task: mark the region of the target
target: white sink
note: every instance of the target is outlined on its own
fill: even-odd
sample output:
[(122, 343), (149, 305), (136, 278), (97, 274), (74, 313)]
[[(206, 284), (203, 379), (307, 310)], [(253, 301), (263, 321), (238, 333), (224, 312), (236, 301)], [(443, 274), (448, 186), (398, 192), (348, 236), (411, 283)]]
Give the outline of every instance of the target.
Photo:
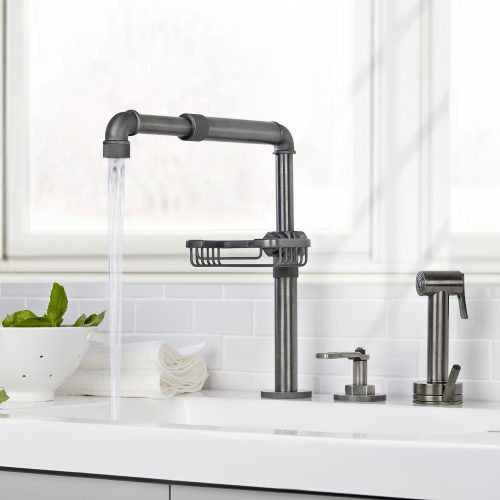
[(192, 483), (203, 483), (343, 494), (376, 495), (381, 497), (456, 500), (498, 500), (497, 478), (500, 459), (500, 405), (493, 403), (466, 403), (464, 407), (415, 407), (410, 400), (388, 400), (386, 404), (354, 404), (333, 402), (331, 396), (308, 401), (285, 401), (261, 400), (258, 395), (206, 391), (201, 394), (179, 396), (169, 400), (122, 399), (120, 421), (111, 421), (109, 401), (103, 398), (61, 398), (51, 403), (2, 405), (0, 412), (0, 467), (131, 477)]
[[(270, 431), (290, 431), (367, 437), (396, 436), (419, 439), (428, 436), (465, 434), (500, 430), (500, 409), (487, 409), (479, 407), (428, 407), (412, 406), (409, 401), (393, 400), (386, 404), (358, 404), (333, 402), (329, 396), (312, 401), (294, 401), (262, 400), (257, 397), (222, 397), (215, 391), (202, 394), (180, 396), (169, 400), (156, 401), (139, 399), (122, 399), (120, 421), (127, 424), (164, 426), (169, 425), (180, 425)], [(48, 404), (7, 410), (10, 415), (17, 417), (53, 419), (103, 421), (109, 420), (110, 410), (108, 400), (95, 398), (68, 398)]]

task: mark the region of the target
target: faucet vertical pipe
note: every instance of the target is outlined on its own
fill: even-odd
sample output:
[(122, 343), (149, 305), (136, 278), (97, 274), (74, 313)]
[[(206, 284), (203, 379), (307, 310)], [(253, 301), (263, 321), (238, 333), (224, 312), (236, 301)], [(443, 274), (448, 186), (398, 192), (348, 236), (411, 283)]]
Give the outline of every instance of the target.
[(275, 278), (275, 304), (276, 308), (275, 323), (275, 392), (294, 392), (298, 390), (297, 362), (298, 358), (297, 353), (297, 278), (283, 277)]
[(294, 211), (293, 188), (293, 154), (289, 153), (276, 154), (276, 221), (277, 231), (294, 231)]
[(449, 295), (447, 291), (440, 291), (428, 297), (428, 332), (427, 355), (427, 383), (445, 383), (448, 379), (448, 363), (449, 341)]
[[(275, 392), (296, 392), (298, 386), (297, 363), (297, 273), (295, 269), (292, 276), (275, 276)], [(276, 154), (276, 214), (278, 231), (294, 231), (293, 190), (293, 154), (288, 153)]]

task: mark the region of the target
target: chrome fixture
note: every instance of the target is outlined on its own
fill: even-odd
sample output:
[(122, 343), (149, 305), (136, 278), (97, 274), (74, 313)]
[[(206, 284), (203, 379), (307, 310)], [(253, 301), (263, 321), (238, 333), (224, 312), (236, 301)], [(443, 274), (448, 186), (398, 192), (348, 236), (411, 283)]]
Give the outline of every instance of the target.
[(322, 359), (340, 359), (345, 358), (353, 361), (353, 383), (345, 386), (345, 394), (334, 394), (334, 401), (353, 402), (379, 402), (386, 401), (386, 394), (376, 394), (375, 385), (369, 385), (367, 381), (367, 372), (369, 356), (363, 347), (359, 347), (353, 352), (333, 352), (317, 353), (315, 358)]
[(458, 271), (424, 271), (418, 273), (416, 277), (416, 289), (419, 296), (428, 296), (428, 333), (427, 356), (427, 382), (415, 382), (413, 386), (413, 400), (415, 404), (448, 405), (460, 405), (463, 401), (463, 394), (462, 383), (456, 383), (461, 367), (454, 364), (448, 375), (449, 337), (449, 295), (457, 295), (461, 319), (468, 319), (465, 297), (464, 284), (464, 274)]
[[(310, 242), (305, 233), (294, 230), (293, 167), (294, 142), (292, 136), (287, 128), (275, 122), (254, 121), (207, 117), (195, 114), (184, 114), (178, 117), (143, 115), (132, 110), (116, 114), (110, 121), (106, 129), (103, 151), (105, 158), (130, 158), (129, 136), (137, 134), (148, 134), (176, 136), (185, 141), (217, 141), (273, 145), (276, 158), (276, 231), (269, 232), (261, 239), (223, 241), (191, 240), (186, 242), (192, 265), (198, 267), (272, 267), (275, 287), (275, 390), (261, 393), (262, 398), (294, 399), (311, 397), (311, 391), (298, 391), (297, 360), (297, 288), (298, 268), (306, 264)], [(229, 255), (232, 249), (249, 249), (257, 252), (252, 257)]]

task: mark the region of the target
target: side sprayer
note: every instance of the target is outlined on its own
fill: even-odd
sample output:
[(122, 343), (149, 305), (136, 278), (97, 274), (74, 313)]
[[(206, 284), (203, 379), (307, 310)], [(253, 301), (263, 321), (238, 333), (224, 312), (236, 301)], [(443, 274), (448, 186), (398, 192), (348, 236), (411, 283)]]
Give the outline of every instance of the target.
[(464, 274), (458, 271), (422, 271), (416, 275), (416, 289), (419, 296), (428, 296), (428, 332), (427, 355), (427, 382), (415, 382), (413, 400), (415, 404), (461, 405), (463, 401), (463, 394), (462, 383), (456, 383), (461, 367), (455, 364), (448, 373), (449, 339), (449, 297), (455, 295), (458, 299), (461, 319), (468, 319), (465, 297), (464, 282)]

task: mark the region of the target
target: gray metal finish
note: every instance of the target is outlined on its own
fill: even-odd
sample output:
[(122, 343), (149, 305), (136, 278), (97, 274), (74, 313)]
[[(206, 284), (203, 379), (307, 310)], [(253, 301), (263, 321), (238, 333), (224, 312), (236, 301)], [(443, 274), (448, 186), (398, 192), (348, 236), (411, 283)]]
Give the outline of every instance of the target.
[[(453, 396), (457, 393), (462, 394), (461, 384), (457, 384), (457, 380), (461, 369), (460, 365), (455, 364), (450, 371), (447, 382), (443, 391), (442, 398), (443, 402), (447, 403), (452, 401)], [(459, 389), (456, 385), (460, 385)]]
[[(274, 272), (275, 330), (275, 395), (268, 391), (263, 391), (260, 395), (264, 398), (275, 398), (286, 393), (295, 393), (297, 398), (308, 398), (312, 396), (310, 391), (298, 391), (298, 375), (297, 336), (297, 276), (281, 276)], [(289, 153), (276, 154), (276, 224), (278, 232), (287, 232), (294, 231), (293, 165), (293, 155)], [(279, 263), (276, 256), (274, 260), (275, 266)]]
[(344, 394), (334, 394), (334, 401), (344, 402), (359, 403), (368, 403), (381, 402), (385, 402), (387, 398), (385, 394), (356, 395)]
[[(190, 260), (192, 265), (196, 267), (289, 267), (293, 266), (302, 267), (307, 263), (310, 241), (302, 231), (276, 231), (267, 233), (262, 239), (244, 240), (190, 240), (186, 241), (186, 247), (190, 249)], [(221, 251), (234, 249), (254, 249), (258, 252), (253, 256), (223, 255)], [(262, 258), (267, 256), (273, 258), (272, 263)]]
[(414, 383), (414, 404), (451, 404), (456, 405), (462, 403), (462, 385), (456, 383), (460, 369), (460, 365), (454, 365), (449, 377), (448, 373), (449, 337), (449, 295), (456, 295), (458, 299), (461, 318), (467, 319), (468, 315), (466, 306), (464, 286), (464, 274), (458, 271), (427, 271), (418, 273), (416, 279), (416, 289), (419, 296), (428, 296), (428, 324), (427, 347), (427, 383)]
[[(287, 399), (311, 397), (311, 391), (298, 391), (297, 354), (297, 286), (298, 268), (307, 263), (307, 248), (311, 245), (304, 232), (294, 231), (293, 164), (294, 144), (292, 136), (288, 129), (279, 123), (210, 117), (196, 114), (184, 114), (179, 117), (151, 115), (142, 115), (132, 110), (116, 114), (107, 125), (103, 147), (103, 156), (109, 158), (128, 158), (130, 154), (129, 137), (138, 134), (149, 134), (174, 136), (186, 141), (217, 141), (274, 145), (276, 176), (276, 231), (267, 233), (265, 237), (259, 240), (219, 241), (191, 240), (185, 243), (190, 250), (191, 263), (197, 267), (213, 267), (217, 266), (236, 267), (272, 267), (275, 286), (275, 392), (262, 392), (262, 397)], [(258, 253), (251, 257), (226, 256), (221, 254), (221, 249), (256, 248)], [(264, 256), (272, 257), (272, 264), (255, 262)]]
[(442, 383), (447, 381), (449, 344), (449, 294), (445, 291), (440, 291), (428, 297), (428, 331), (427, 354), (427, 381), (430, 383)]
[(130, 158), (130, 148), (129, 137), (138, 134), (147, 134), (176, 136), (183, 140), (199, 141), (204, 140), (224, 142), (231, 142), (274, 145), (276, 153), (294, 154), (294, 144), (292, 136), (286, 127), (276, 122), (271, 122), (208, 117), (187, 113), (177, 117), (140, 114), (132, 109), (115, 115), (107, 125), (103, 147), (103, 155), (107, 158)]
[(334, 394), (334, 401), (351, 402), (381, 402), (386, 400), (386, 394), (376, 394), (375, 385), (368, 385), (368, 377), (367, 373), (369, 356), (363, 347), (359, 347), (353, 352), (332, 352), (316, 353), (316, 359), (349, 359), (353, 361), (353, 383), (345, 386), (345, 394)]
[(276, 154), (276, 223), (277, 231), (294, 231), (294, 207), (293, 184), (293, 154)]

